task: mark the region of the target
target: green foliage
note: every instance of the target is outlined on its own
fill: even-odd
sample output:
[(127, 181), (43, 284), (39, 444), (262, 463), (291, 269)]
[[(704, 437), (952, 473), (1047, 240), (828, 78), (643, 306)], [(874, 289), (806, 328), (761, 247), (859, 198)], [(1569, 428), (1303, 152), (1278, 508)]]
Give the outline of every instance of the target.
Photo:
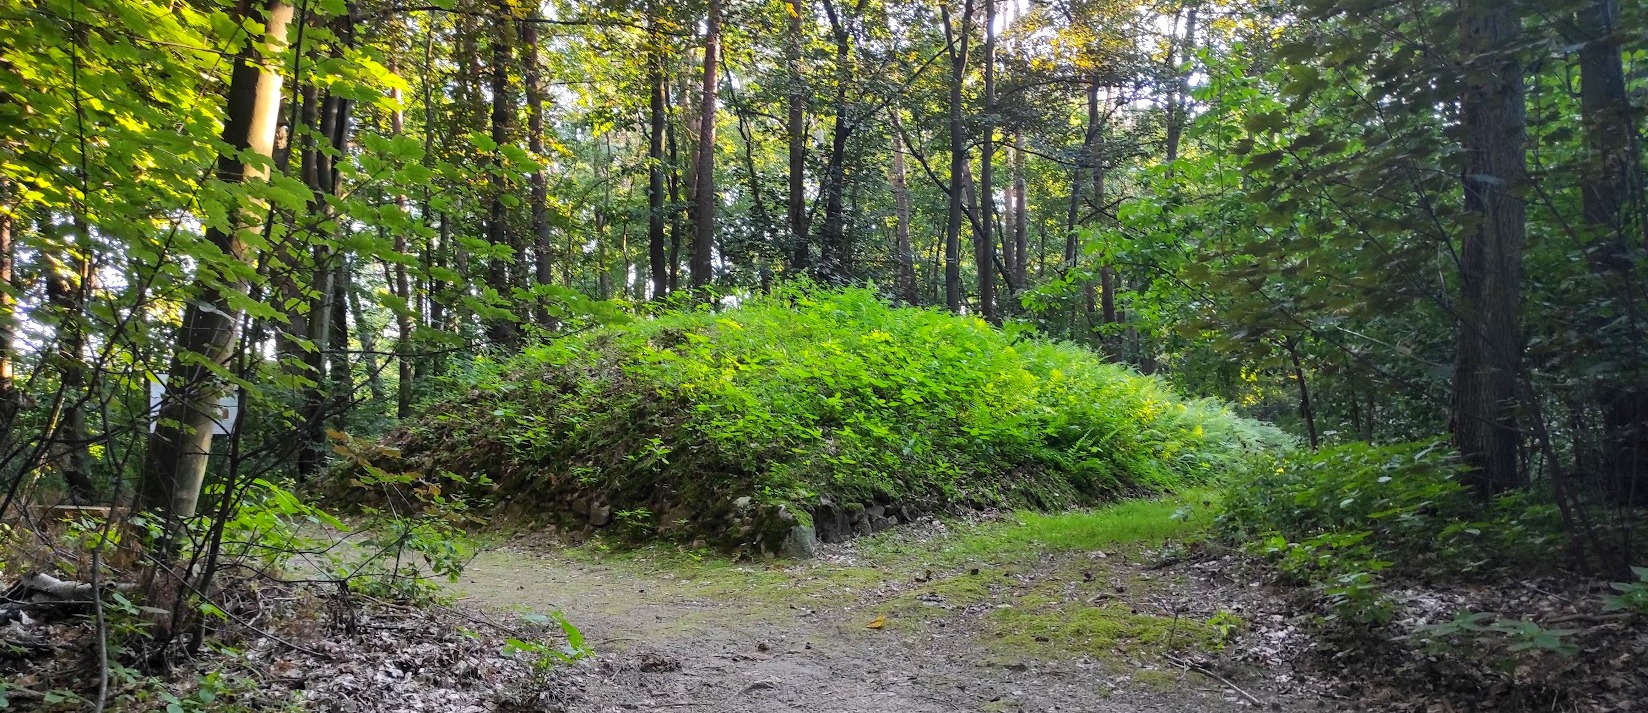
[(1631, 570), (1639, 580), (1634, 582), (1616, 582), (1609, 585), (1620, 594), (1608, 595), (1605, 599), (1605, 609), (1611, 611), (1625, 610), (1641, 615), (1648, 615), (1648, 567), (1632, 567)]
[(432, 469), (483, 474), (500, 484), (499, 499), (556, 491), (592, 495), (627, 510), (643, 507), (666, 515), (673, 506), (691, 502), (695, 513), (711, 512), (742, 496), (770, 505), (829, 497), (838, 502), (961, 503), (1001, 506), (1057, 507), (1193, 485), (1247, 470), (1261, 454), (1289, 442), (1276, 430), (1235, 416), (1217, 402), (1181, 399), (1160, 384), (1077, 346), (1029, 339), (1021, 329), (995, 330), (980, 320), (925, 310), (889, 307), (867, 290), (824, 292), (790, 289), (771, 296), (743, 298), (737, 309), (681, 311), (528, 349), (511, 362), (481, 364), (454, 388), (459, 394), (390, 440), (409, 458), (422, 458)]
[(1513, 657), (1548, 652), (1570, 658), (1580, 652), (1579, 646), (1565, 642), (1563, 638), (1578, 632), (1570, 629), (1546, 628), (1533, 622), (1500, 618), (1492, 613), (1464, 611), (1459, 613), (1452, 621), (1417, 627), (1413, 635), (1432, 653), (1502, 648), (1504, 653)]
[(1230, 485), (1217, 524), (1226, 539), (1250, 543), (1250, 549), (1276, 562), (1283, 574), (1317, 587), (1335, 620), (1361, 625), (1387, 624), (1395, 608), (1385, 595), (1385, 573), (1479, 573), (1537, 559), (1561, 544), (1560, 529), (1548, 507), (1529, 505), (1526, 494), (1507, 495), (1489, 504), (1480, 503), (1458, 480), (1461, 470), (1456, 455), (1438, 440), (1378, 446), (1351, 444), (1314, 452), (1296, 452)]
[(529, 654), (534, 656), (533, 665), (540, 673), (557, 666), (576, 662), (592, 656), (595, 652), (589, 647), (582, 631), (558, 610), (547, 616), (539, 614), (525, 614), (522, 619), (533, 625), (543, 627), (553, 624), (557, 626), (565, 640), (564, 644), (556, 645), (546, 641), (532, 641), (516, 637), (507, 638), (502, 650), (503, 655)]

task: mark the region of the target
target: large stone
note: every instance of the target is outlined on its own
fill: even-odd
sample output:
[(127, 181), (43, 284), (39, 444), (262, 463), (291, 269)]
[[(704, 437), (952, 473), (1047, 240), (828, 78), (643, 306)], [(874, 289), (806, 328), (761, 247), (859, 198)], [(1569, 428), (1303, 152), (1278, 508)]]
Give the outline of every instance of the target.
[(818, 540), (828, 543), (839, 543), (851, 538), (851, 529), (850, 518), (839, 508), (832, 503), (822, 499), (820, 503), (812, 511), (812, 517)]
[(814, 528), (805, 526), (797, 525), (791, 527), (779, 548), (778, 554), (782, 557), (796, 559), (805, 559), (813, 557), (816, 553), (816, 541)]
[(588, 519), (591, 526), (599, 528), (605, 527), (611, 523), (613, 518), (611, 507), (609, 505), (597, 501), (590, 504), (588, 512)]

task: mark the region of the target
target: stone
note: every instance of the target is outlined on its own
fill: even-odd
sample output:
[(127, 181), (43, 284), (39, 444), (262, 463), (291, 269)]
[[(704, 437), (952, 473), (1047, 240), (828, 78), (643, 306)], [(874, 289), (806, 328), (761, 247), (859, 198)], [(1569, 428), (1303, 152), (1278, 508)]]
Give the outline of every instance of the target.
[(842, 542), (850, 538), (851, 527), (850, 520), (842, 511), (831, 503), (822, 502), (812, 510), (812, 514), (817, 540), (828, 543), (837, 543)]
[(813, 557), (816, 553), (816, 541), (814, 528), (797, 525), (790, 528), (779, 548), (778, 554), (782, 557), (794, 559), (807, 559)]
[(734, 507), (741, 509), (748, 508), (752, 503), (754, 499), (750, 496), (744, 496), (737, 498), (734, 502)]
[(599, 528), (605, 527), (611, 523), (613, 518), (611, 507), (601, 502), (594, 502), (589, 506), (588, 515), (588, 519), (591, 526)]

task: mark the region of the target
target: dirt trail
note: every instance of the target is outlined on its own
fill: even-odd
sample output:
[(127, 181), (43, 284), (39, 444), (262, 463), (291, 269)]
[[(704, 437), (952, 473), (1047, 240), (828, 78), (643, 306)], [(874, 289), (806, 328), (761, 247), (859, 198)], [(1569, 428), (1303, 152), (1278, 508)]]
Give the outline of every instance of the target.
[[(557, 609), (578, 625), (598, 653), (593, 661), (556, 670), (532, 707), (579, 712), (694, 710), (949, 713), (964, 711), (1195, 711), (1253, 709), (1255, 703), (1277, 710), (1316, 710), (1319, 705), (1282, 681), (1287, 674), (1253, 665), (1232, 665), (1208, 646), (1202, 619), (1239, 586), (1209, 584), (1214, 579), (1152, 568), (1139, 556), (1042, 555), (1009, 565), (934, 572), (919, 560), (862, 558), (850, 546), (831, 549), (815, 561), (781, 564), (698, 563), (675, 556), (597, 559), (548, 547), (503, 547), (479, 554), (455, 589), (465, 603), (507, 618), (506, 611), (546, 613)], [(1162, 655), (1168, 651), (1205, 662), (1241, 689), (1175, 666)], [(1139, 610), (1177, 608), (1168, 630), (1168, 620)]]

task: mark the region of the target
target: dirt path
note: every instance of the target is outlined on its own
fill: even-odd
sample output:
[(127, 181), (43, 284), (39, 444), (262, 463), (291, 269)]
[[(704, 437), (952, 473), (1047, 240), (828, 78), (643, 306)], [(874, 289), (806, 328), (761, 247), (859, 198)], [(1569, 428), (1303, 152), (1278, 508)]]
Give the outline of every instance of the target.
[[(456, 588), (462, 602), (494, 614), (561, 611), (579, 627), (597, 652), (595, 660), (556, 669), (529, 708), (580, 712), (692, 710), (947, 713), (962, 711), (1199, 711), (1241, 709), (1316, 710), (1317, 704), (1290, 682), (1287, 670), (1246, 659), (1219, 652), (1229, 636), (1276, 639), (1281, 626), (1256, 626), (1242, 617), (1279, 618), (1240, 603), (1245, 589), (1193, 564), (1161, 568), (1160, 552), (1136, 545), (1099, 553), (1017, 552), (1012, 561), (957, 565), (923, 548), (887, 555), (885, 539), (878, 555), (848, 545), (829, 548), (819, 559), (803, 563), (739, 564), (667, 554), (607, 557), (543, 547), (504, 546), (481, 553)], [(1168, 656), (1195, 661), (1230, 680), (1230, 684), (1173, 665)]]

